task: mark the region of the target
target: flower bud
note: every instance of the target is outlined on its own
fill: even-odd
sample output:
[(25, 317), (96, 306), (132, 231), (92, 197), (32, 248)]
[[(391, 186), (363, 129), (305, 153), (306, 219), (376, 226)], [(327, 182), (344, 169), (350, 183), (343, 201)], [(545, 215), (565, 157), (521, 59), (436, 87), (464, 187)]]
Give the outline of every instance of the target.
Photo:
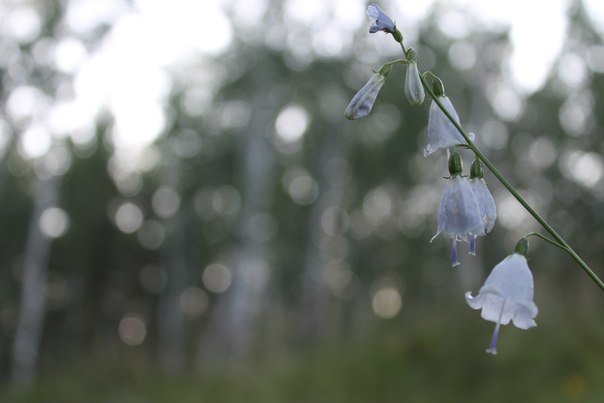
[(407, 72), (405, 80), (405, 95), (409, 103), (414, 106), (418, 106), (422, 104), (425, 97), (425, 93), (423, 85), (421, 81), (417, 64), (417, 59), (415, 51), (413, 49), (409, 49), (407, 56), (408, 63)]
[(373, 74), (369, 80), (357, 93), (352, 99), (345, 111), (345, 117), (350, 120), (360, 119), (366, 117), (370, 112), (382, 87), (385, 82), (385, 75), (383, 74), (384, 67), (378, 72)]

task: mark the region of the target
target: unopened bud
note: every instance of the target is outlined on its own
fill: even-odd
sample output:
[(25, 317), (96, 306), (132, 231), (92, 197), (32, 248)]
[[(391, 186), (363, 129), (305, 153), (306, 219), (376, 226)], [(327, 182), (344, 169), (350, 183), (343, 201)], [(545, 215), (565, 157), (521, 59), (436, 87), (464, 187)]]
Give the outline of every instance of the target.
[(409, 103), (414, 106), (418, 106), (422, 104), (425, 98), (425, 92), (419, 73), (417, 62), (417, 57), (415, 51), (412, 49), (408, 49), (407, 56), (408, 63), (405, 81), (405, 95)]
[(369, 80), (357, 93), (352, 99), (345, 111), (345, 116), (350, 120), (360, 119), (365, 117), (370, 113), (380, 91), (385, 81), (385, 76), (379, 72), (373, 74)]

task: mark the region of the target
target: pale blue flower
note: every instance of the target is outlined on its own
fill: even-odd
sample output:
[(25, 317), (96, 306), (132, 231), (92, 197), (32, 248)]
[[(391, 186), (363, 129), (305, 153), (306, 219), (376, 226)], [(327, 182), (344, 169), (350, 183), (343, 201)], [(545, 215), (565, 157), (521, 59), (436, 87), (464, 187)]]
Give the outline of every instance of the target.
[(395, 23), (380, 7), (375, 4), (372, 4), (368, 6), (366, 11), (368, 16), (374, 21), (371, 25), (369, 29), (369, 33), (374, 33), (379, 31), (383, 31), (387, 33), (394, 33), (396, 28)]
[(481, 309), (481, 315), (483, 319), (497, 323), (487, 353), (497, 354), (497, 344), (500, 325), (507, 325), (511, 320), (517, 328), (526, 329), (536, 326), (534, 319), (538, 313), (538, 309), (533, 300), (534, 292), (534, 285), (533, 278), (526, 259), (522, 254), (514, 253), (495, 266), (476, 297), (472, 297), (471, 292), (465, 293), (466, 301), (472, 309)]
[(444, 231), (446, 237), (452, 238), (452, 250), (451, 254), (452, 266), (454, 267), (460, 264), (457, 251), (457, 241), (463, 241), (468, 242), (476, 236), (484, 235), (484, 225), (481, 218), (477, 200), (467, 178), (452, 172), (452, 175), (448, 181), (440, 204), (438, 218), (438, 229), (431, 242), (442, 232)]
[[(484, 233), (486, 234), (491, 231), (496, 221), (497, 215), (495, 202), (483, 178), (476, 177), (470, 179), (469, 182), (477, 200), (480, 214), (484, 227)], [(470, 254), (475, 255), (476, 251), (476, 234), (470, 241)]]
[[(424, 151), (424, 156), (428, 156), (439, 149), (447, 149), (460, 144), (466, 144), (465, 140), (458, 130), (442, 111), (438, 105), (433, 101), (430, 107), (428, 122), (428, 144)], [(458, 115), (449, 98), (444, 95), (438, 98), (445, 108), (459, 124), (460, 123)], [(469, 133), (470, 140), (474, 141), (475, 137), (473, 133)]]

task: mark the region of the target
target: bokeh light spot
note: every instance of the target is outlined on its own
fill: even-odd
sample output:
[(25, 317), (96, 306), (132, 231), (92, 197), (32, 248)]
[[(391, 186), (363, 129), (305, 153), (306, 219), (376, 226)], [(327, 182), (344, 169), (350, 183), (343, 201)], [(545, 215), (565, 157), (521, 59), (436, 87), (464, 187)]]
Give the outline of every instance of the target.
[(147, 327), (145, 321), (140, 316), (130, 314), (122, 318), (118, 327), (118, 334), (122, 342), (130, 346), (137, 346), (143, 343), (145, 339), (147, 331)]
[(195, 318), (201, 316), (206, 310), (209, 304), (209, 300), (206, 292), (201, 289), (194, 287), (190, 287), (183, 291), (180, 297), (180, 306), (184, 313), (191, 318)]
[(372, 300), (372, 307), (375, 314), (379, 317), (385, 319), (390, 319), (396, 316), (400, 312), (402, 305), (402, 299), (398, 290), (392, 286), (385, 286), (378, 289), (374, 294)]
[(214, 263), (207, 266), (204, 270), (202, 276), (202, 281), (205, 287), (210, 291), (216, 293), (221, 293), (225, 291), (229, 288), (231, 284), (232, 278), (231, 272), (229, 268), (222, 264)]
[(19, 42), (26, 43), (33, 41), (40, 33), (42, 23), (39, 15), (33, 8), (23, 6), (16, 8), (2, 21), (3, 25), (3, 33), (8, 36), (13, 38)]
[(162, 218), (168, 218), (174, 215), (178, 210), (180, 206), (180, 197), (178, 193), (173, 189), (168, 187), (161, 187), (153, 194), (151, 202), (154, 210), (157, 215)]
[(135, 204), (130, 202), (126, 202), (120, 206), (117, 210), (115, 214), (115, 222), (118, 228), (123, 232), (129, 234), (136, 232), (141, 226), (143, 222), (143, 214), (140, 208)]
[(70, 220), (68, 214), (64, 210), (57, 207), (46, 208), (41, 215), (39, 221), (40, 230), (41, 230), (43, 234), (50, 238), (57, 238), (63, 236), (67, 231), (70, 224)]
[(285, 172), (282, 182), (285, 189), (294, 202), (300, 205), (308, 205), (313, 203), (317, 199), (319, 192), (318, 184), (304, 168), (293, 168)]
[(476, 60), (476, 51), (473, 45), (467, 42), (456, 42), (450, 47), (449, 52), (449, 59), (453, 67), (461, 71), (469, 70), (475, 66)]
[(48, 152), (52, 145), (52, 137), (46, 128), (41, 125), (34, 125), (27, 128), (22, 134), (20, 141), (20, 150), (22, 155), (27, 158), (37, 158), (42, 156)]
[(602, 158), (597, 154), (593, 152), (572, 151), (565, 154), (562, 159), (562, 173), (566, 176), (586, 187), (590, 188), (600, 181), (603, 175), (604, 166)]
[(294, 105), (290, 105), (283, 109), (279, 114), (276, 120), (275, 125), (276, 132), (280, 139), (286, 143), (290, 143), (298, 141), (304, 134), (308, 127), (310, 117), (307, 111), (300, 106)]

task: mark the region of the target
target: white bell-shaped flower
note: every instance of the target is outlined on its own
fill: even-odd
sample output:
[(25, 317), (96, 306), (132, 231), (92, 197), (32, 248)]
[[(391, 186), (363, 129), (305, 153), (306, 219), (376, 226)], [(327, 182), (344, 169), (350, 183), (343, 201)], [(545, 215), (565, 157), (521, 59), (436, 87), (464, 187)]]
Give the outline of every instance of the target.
[(484, 225), (481, 218), (477, 200), (467, 178), (462, 176), (461, 156), (455, 151), (451, 156), (449, 162), (449, 169), (451, 176), (448, 181), (440, 204), (438, 218), (438, 226), (437, 231), (431, 241), (432, 242), (440, 233), (444, 231), (446, 237), (452, 238), (452, 250), (451, 254), (452, 266), (454, 267), (460, 264), (457, 251), (457, 241), (463, 241), (468, 242), (476, 236), (484, 235)]
[(493, 228), (497, 218), (496, 207), (495, 202), (491, 193), (488, 188), (486, 183), (483, 178), (474, 178), (469, 180), (470, 185), (476, 197), (480, 213), (484, 227), (484, 232), (489, 233)]
[(395, 23), (390, 16), (387, 15), (380, 7), (375, 4), (370, 4), (366, 10), (368, 17), (375, 21), (371, 25), (369, 31), (371, 33), (375, 33), (379, 31), (383, 31), (387, 33), (394, 33), (396, 28)]
[[(439, 149), (447, 149), (460, 144), (466, 144), (466, 141), (454, 125), (433, 100), (429, 110), (428, 127), (428, 144), (424, 151), (424, 156), (428, 156)], [(448, 97), (440, 95), (439, 99), (445, 108), (452, 116), (456, 122), (460, 123), (458, 115), (454, 107)], [(469, 133), (470, 140), (474, 141), (475, 137), (473, 133)]]
[(538, 313), (538, 309), (533, 300), (534, 292), (533, 276), (530, 270), (525, 256), (520, 253), (515, 253), (507, 257), (494, 268), (481, 288), (477, 296), (473, 297), (470, 292), (465, 293), (466, 301), (472, 309), (481, 309), (481, 315), (483, 319), (497, 323), (487, 352), (493, 354), (497, 353), (496, 349), (500, 325), (507, 325), (511, 320), (517, 328), (526, 329), (536, 326), (534, 319)]
[[(483, 170), (480, 160), (476, 159), (472, 164), (469, 183), (475, 195), (477, 200), (481, 218), (484, 225), (484, 230), (485, 234), (489, 233), (493, 228), (497, 218), (496, 206), (492, 195), (488, 188), (486, 183), (483, 178)], [(470, 254), (475, 255), (476, 251), (476, 236), (470, 240)]]

